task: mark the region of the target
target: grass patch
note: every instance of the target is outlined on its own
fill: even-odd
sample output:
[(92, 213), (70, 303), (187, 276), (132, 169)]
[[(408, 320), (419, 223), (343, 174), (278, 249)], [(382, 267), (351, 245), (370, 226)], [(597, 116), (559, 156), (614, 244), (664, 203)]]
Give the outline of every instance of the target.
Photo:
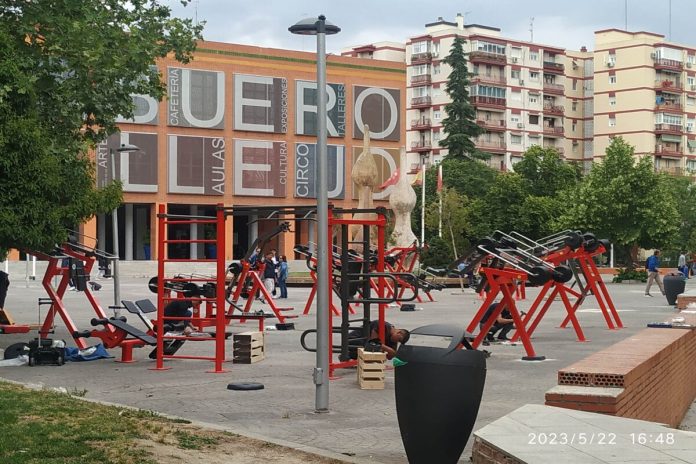
[(207, 436), (201, 433), (192, 433), (185, 431), (175, 431), (175, 436), (178, 441), (179, 447), (183, 449), (193, 449), (198, 450), (216, 445), (219, 443), (219, 439), (213, 436)]

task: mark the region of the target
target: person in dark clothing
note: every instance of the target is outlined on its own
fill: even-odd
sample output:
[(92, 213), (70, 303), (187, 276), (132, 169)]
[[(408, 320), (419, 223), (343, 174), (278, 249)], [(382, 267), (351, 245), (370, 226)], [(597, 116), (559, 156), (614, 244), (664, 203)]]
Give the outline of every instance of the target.
[(184, 327), (183, 334), (188, 335), (193, 332), (190, 320), (167, 320), (167, 317), (174, 317), (191, 318), (193, 314), (192, 309), (199, 307), (201, 300), (195, 297), (188, 299), (178, 299), (170, 301), (164, 308), (164, 312), (165, 324), (180, 325), (183, 323)]
[[(276, 276), (275, 265), (272, 259), (273, 258), (272, 251), (265, 254), (265, 258), (263, 262), (264, 266), (263, 273), (263, 283), (266, 290), (269, 295), (272, 295), (275, 289), (275, 282)], [(266, 303), (262, 296), (261, 299), (262, 303)]]
[[(510, 312), (506, 306), (498, 316), (487, 334), (483, 345), (486, 345), (491, 341), (495, 341), (495, 335), (499, 330), (500, 332), (497, 338), (500, 341), (504, 341), (508, 340), (507, 335), (514, 327), (514, 321)], [(493, 303), (488, 308), (484, 314), (479, 324), (480, 329), (482, 329), (492, 316), (496, 309), (499, 303)], [(521, 312), (521, 316), (524, 316), (525, 312)]]
[[(406, 344), (410, 337), (410, 332), (405, 329), (396, 328), (391, 324), (385, 321), (384, 323), (385, 329), (385, 343), (381, 345), (382, 352), (387, 353), (387, 359), (392, 359), (395, 355), (399, 344)], [(369, 328), (370, 332), (368, 340), (379, 340), (379, 321), (375, 320), (370, 322)], [(361, 330), (357, 329), (350, 332), (349, 338), (358, 339), (364, 336)], [(348, 343), (357, 346), (357, 343)], [(359, 343), (362, 345), (365, 343)]]
[(286, 284), (288, 276), (288, 267), (287, 258), (284, 254), (280, 259), (278, 277), (277, 276), (278, 285), (280, 292), (280, 298), (286, 298), (288, 297)]

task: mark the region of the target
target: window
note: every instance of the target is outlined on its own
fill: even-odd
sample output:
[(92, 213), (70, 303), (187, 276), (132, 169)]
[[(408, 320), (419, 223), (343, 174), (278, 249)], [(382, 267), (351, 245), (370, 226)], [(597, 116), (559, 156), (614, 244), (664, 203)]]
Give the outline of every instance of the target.
[(433, 89), (433, 95), (434, 97), (438, 97), (442, 95), (442, 89), (439, 87)]
[(519, 47), (511, 47), (511, 51), (510, 56), (514, 58), (518, 58), (518, 59), (522, 57), (522, 49)]
[(441, 137), (441, 133), (439, 131), (437, 132), (433, 132), (433, 137), (432, 137), (434, 142), (435, 142), (439, 141)]
[(511, 143), (516, 145), (520, 145), (522, 142), (522, 136), (520, 135), (513, 135), (515, 134), (511, 135)]
[(437, 110), (433, 112), (433, 119), (436, 120), (440, 120), (441, 118), (441, 111)]
[(520, 79), (521, 75), (521, 74), (520, 70), (512, 70), (511, 73), (511, 78), (516, 79)]
[(505, 88), (494, 87), (483, 85), (476, 85), (471, 88), (471, 96), (485, 96), (497, 98), (505, 98), (506, 90)]
[(617, 75), (609, 75), (609, 84), (616, 84), (617, 81), (616, 76)]
[(529, 124), (532, 125), (538, 125), (539, 123), (539, 115), (529, 115), (528, 118)]
[(688, 119), (687, 118), (686, 127), (687, 131), (689, 132), (693, 132), (694, 124), (694, 119), (692, 118)]
[(577, 101), (572, 101), (571, 107), (572, 105), (572, 111), (577, 111)]
[(413, 44), (412, 49), (412, 53), (415, 54), (425, 53), (429, 51), (428, 48), (428, 42), (426, 41), (420, 41), (422, 42), (417, 42)]
[(611, 66), (614, 66), (616, 63), (616, 54), (614, 53), (610, 53), (608, 56), (607, 61), (608, 65), (610, 62)]
[(660, 113), (656, 115), (656, 124), (664, 124), (675, 125), (682, 126), (682, 120), (681, 116), (678, 116), (664, 113)]
[(531, 94), (530, 92), (529, 97), (529, 102), (530, 104), (534, 104), (538, 103), (539, 97), (539, 95), (537, 94)]
[(520, 119), (519, 116), (515, 115), (512, 115), (510, 120), (511, 122), (511, 123), (515, 124), (519, 123)]
[(572, 130), (574, 133), (577, 129), (577, 123), (576, 121), (572, 121)]
[(476, 49), (479, 51), (487, 52), (489, 53), (505, 55), (506, 49), (504, 45), (500, 45), (486, 42), (482, 41), (478, 41), (476, 44)]
[(692, 97), (687, 97), (686, 102), (687, 106), (692, 106), (696, 105), (696, 98)]
[(572, 90), (577, 90), (577, 79), (572, 79)]
[(510, 98), (511, 102), (522, 102), (522, 95), (521, 91), (516, 91), (512, 90), (510, 94)]
[(611, 116), (610, 115), (608, 122), (609, 127), (615, 127), (616, 125), (616, 118)]
[(440, 43), (438, 42), (433, 42), (431, 46), (432, 53), (434, 56), (438, 56), (439, 55), (440, 47)]
[(434, 64), (433, 67), (433, 74), (440, 74), (441, 70), (441, 65), (439, 64)]
[(429, 74), (429, 66), (427, 65), (418, 65), (412, 67), (412, 74), (413, 76), (417, 76)]
[(530, 80), (533, 81), (538, 82), (539, 80), (539, 72), (529, 70)]
[(428, 96), (428, 87), (412, 87), (413, 97), (416, 97), (414, 98)]
[(686, 166), (687, 170), (692, 171), (696, 171), (696, 160), (688, 160)]
[(539, 136), (533, 135), (535, 136), (530, 135), (529, 138), (529, 145), (531, 146), (536, 145), (540, 145), (540, 140)]
[(538, 52), (530, 52), (529, 57), (531, 61), (538, 61)]
[(609, 96), (609, 106), (616, 106), (616, 97), (614, 96)]

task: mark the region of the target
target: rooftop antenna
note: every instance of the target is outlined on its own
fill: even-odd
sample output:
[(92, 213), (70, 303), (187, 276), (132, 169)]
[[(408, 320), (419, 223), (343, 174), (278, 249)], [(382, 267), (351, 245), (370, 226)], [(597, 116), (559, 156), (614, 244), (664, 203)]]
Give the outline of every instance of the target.
[(463, 13), (463, 25), (466, 26), (466, 19), (467, 15), (471, 13), (471, 11), (467, 11)]
[(628, 0), (625, 0), (625, 31), (628, 31), (627, 20), (628, 16), (627, 12), (628, 4)]
[(530, 42), (533, 42), (534, 40), (534, 19), (536, 18), (532, 17), (530, 19), (530, 29), (529, 29), (531, 36)]
[(195, 1), (194, 10), (194, 22), (197, 26), (199, 24), (198, 19), (198, 12), (199, 0), (197, 0)]

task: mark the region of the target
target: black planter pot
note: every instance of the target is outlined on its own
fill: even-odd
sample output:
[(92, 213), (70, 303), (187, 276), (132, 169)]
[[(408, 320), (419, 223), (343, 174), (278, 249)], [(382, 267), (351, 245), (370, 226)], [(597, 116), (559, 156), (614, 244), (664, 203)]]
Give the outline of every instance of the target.
[(412, 336), (423, 335), (434, 335), (433, 339), (440, 340), (444, 337), (451, 337), (450, 346), (443, 348), (415, 345), (402, 345), (395, 356), (406, 364), (395, 367), (395, 388), (397, 415), (403, 443), (410, 464), (455, 464), (459, 459), (471, 434), (478, 412), (484, 388), (486, 373), (485, 355), (482, 351), (462, 349), (455, 349), (464, 334), (463, 330), (441, 325), (420, 327), (411, 332)]
[(678, 295), (684, 292), (685, 288), (685, 278), (680, 275), (666, 275), (663, 280), (664, 287), (665, 293), (666, 298), (669, 305), (676, 305)]

